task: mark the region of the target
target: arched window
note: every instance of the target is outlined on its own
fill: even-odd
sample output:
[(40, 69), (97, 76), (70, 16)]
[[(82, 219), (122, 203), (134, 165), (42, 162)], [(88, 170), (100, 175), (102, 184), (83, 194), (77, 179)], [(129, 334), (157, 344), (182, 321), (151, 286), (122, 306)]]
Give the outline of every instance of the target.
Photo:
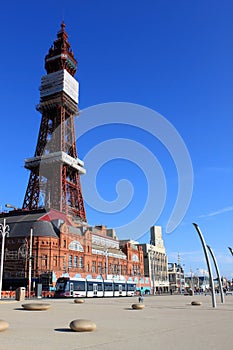
[(79, 251), (80, 252), (84, 252), (83, 246), (78, 241), (74, 240), (75, 241), (70, 242), (69, 246), (69, 250)]
[(135, 254), (133, 254), (132, 259), (134, 261), (139, 261), (139, 259), (137, 255)]

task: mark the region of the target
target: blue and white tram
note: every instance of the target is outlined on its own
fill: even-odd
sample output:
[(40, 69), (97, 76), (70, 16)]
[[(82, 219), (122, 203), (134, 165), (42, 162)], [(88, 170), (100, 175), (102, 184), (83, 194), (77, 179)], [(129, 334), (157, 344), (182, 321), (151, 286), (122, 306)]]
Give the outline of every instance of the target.
[(61, 277), (57, 280), (54, 297), (75, 297), (73, 298), (82, 297), (110, 297), (131, 296), (135, 295), (136, 287), (136, 283), (132, 282), (119, 281), (107, 280), (95, 279), (75, 278), (65, 277)]

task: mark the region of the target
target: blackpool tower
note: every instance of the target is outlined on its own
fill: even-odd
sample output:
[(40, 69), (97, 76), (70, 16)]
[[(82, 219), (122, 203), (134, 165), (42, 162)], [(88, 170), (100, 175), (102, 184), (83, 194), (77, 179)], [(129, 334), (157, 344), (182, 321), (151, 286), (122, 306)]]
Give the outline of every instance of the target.
[(78, 81), (74, 78), (77, 68), (77, 62), (69, 44), (64, 22), (63, 22), (55, 40), (48, 53), (45, 57), (45, 67), (47, 74), (41, 78), (40, 95), (40, 102), (37, 109), (42, 115), (37, 144), (34, 156), (25, 160), (25, 168), (30, 170), (30, 175), (22, 209), (31, 211), (43, 208), (47, 210), (53, 209), (86, 222), (86, 216), (80, 181), (80, 175), (85, 173), (84, 164), (77, 156), (74, 122), (74, 116), (78, 116), (78, 105), (79, 85)]

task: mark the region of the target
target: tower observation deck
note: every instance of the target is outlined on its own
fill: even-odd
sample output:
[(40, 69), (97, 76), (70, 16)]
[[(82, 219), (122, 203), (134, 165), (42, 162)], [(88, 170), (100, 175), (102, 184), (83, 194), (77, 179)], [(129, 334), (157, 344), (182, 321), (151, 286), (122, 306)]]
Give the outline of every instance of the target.
[(80, 175), (85, 174), (84, 163), (77, 156), (76, 142), (74, 124), (74, 116), (78, 116), (78, 110), (79, 82), (74, 78), (77, 68), (77, 62), (71, 49), (69, 44), (64, 22), (63, 22), (54, 42), (45, 58), (45, 67), (47, 74), (41, 77), (40, 96), (40, 102), (37, 109), (42, 115), (36, 150), (32, 158), (25, 159), (25, 168), (31, 171), (22, 209), (27, 210), (36, 210), (41, 208), (50, 209), (54, 209), (66, 214), (71, 214), (82, 221), (86, 222), (86, 216), (80, 181)]

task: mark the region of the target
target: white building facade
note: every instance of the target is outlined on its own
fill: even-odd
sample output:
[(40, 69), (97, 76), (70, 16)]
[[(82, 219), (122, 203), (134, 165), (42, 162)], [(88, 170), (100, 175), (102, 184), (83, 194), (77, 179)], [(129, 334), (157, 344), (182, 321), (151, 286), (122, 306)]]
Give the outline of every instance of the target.
[(170, 291), (169, 290), (168, 267), (167, 257), (163, 240), (162, 235), (162, 228), (159, 226), (153, 226), (150, 230), (150, 244), (138, 244), (143, 248), (144, 264), (144, 275), (150, 278), (151, 284), (150, 294), (158, 294)]

